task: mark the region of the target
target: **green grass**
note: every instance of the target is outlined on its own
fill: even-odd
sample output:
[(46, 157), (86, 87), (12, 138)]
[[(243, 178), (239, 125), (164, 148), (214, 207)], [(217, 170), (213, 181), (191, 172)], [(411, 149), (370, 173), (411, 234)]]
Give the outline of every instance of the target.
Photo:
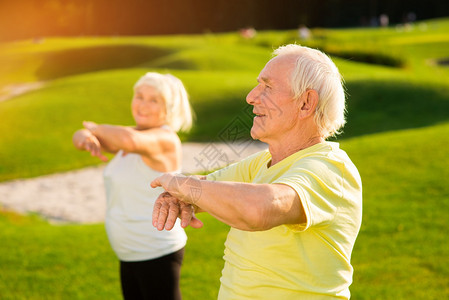
[(35, 217), (25, 217), (3, 212), (0, 216), (1, 237), (2, 241), (0, 265), (0, 299), (120, 299), (120, 286), (118, 282), (118, 266), (114, 254), (110, 248), (102, 225), (89, 225), (79, 226), (73, 225), (53, 226)]
[[(107, 240), (103, 224), (87, 225), (51, 225), (35, 216), (22, 216), (8, 212), (0, 211), (0, 235), (3, 245), (0, 249), (0, 299), (107, 299), (121, 299), (118, 261), (111, 249)], [(203, 215), (202, 220), (206, 225), (204, 229), (196, 230), (188, 229), (189, 242), (186, 248), (184, 263), (182, 269), (182, 276), (181, 287), (185, 299), (213, 299), (217, 297), (222, 266), (223, 246), (228, 227), (222, 223), (217, 222), (208, 215)]]
[(342, 144), (360, 170), (364, 185), (364, 211), (362, 228), (353, 253), (353, 262), (355, 269), (354, 283), (352, 289), (355, 299), (441, 299), (449, 297), (449, 260), (447, 242), (447, 237), (449, 210), (449, 187), (446, 181), (449, 176), (447, 165), (447, 153), (446, 146), (449, 141), (449, 124), (418, 129), (384, 133), (346, 141)]
[[(436, 65), (435, 61), (449, 57), (449, 18), (418, 23), (411, 30), (361, 28), (340, 30), (312, 29), (314, 38), (304, 44), (329, 51), (345, 78), (348, 97), (348, 124), (339, 140), (358, 167), (362, 176), (364, 191), (364, 211), (362, 228), (353, 252), (354, 280), (351, 290), (354, 299), (444, 299), (449, 297), (449, 250), (446, 239), (449, 228), (449, 188), (447, 184), (449, 159), (446, 145), (449, 141), (449, 68)], [(172, 73), (182, 79), (188, 90), (197, 119), (192, 132), (181, 135), (183, 141), (218, 141), (224, 129), (237, 117), (246, 129), (250, 122), (244, 97), (255, 84), (258, 73), (270, 56), (271, 50), (281, 44), (294, 41), (296, 31), (260, 31), (254, 40), (243, 40), (235, 33), (184, 36), (46, 39), (40, 44), (24, 41), (0, 45), (0, 88), (15, 83), (46, 81), (45, 87), (0, 103), (0, 181), (30, 177), (99, 163), (84, 153), (75, 151), (71, 143), (71, 134), (86, 120), (110, 123), (132, 124), (129, 109), (133, 83), (145, 72), (152, 70)], [(34, 216), (28, 217), (2, 212), (0, 216), (0, 238), (5, 246), (0, 247), (0, 299), (120, 299), (116, 260), (108, 244), (102, 225), (51, 225)], [(188, 229), (189, 241), (183, 266), (181, 287), (185, 299), (215, 299), (218, 291), (227, 226), (206, 215), (199, 216), (207, 222), (205, 228), (198, 230)], [(373, 55), (402, 62), (396, 65), (375, 64), (362, 60)]]

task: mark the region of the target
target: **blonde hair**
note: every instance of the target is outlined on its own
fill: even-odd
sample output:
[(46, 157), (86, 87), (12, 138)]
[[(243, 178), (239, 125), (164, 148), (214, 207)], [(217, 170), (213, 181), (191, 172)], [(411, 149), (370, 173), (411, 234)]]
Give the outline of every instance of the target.
[(175, 131), (188, 131), (192, 128), (193, 113), (189, 101), (187, 92), (181, 80), (170, 74), (162, 74), (154, 72), (148, 72), (139, 79), (134, 86), (134, 91), (139, 87), (143, 85), (147, 85), (155, 88), (164, 99), (167, 113), (166, 121), (166, 125), (170, 126)]
[(322, 136), (327, 138), (341, 133), (341, 129), (346, 123), (345, 115), (346, 111), (345, 94), (343, 80), (338, 69), (331, 59), (325, 54), (318, 50), (294, 44), (279, 47), (272, 53), (276, 56), (291, 55), (296, 56), (296, 63), (291, 74), (291, 85), (295, 98), (299, 98), (306, 90), (311, 89), (315, 90), (319, 94), (319, 99), (315, 113), (315, 121)]

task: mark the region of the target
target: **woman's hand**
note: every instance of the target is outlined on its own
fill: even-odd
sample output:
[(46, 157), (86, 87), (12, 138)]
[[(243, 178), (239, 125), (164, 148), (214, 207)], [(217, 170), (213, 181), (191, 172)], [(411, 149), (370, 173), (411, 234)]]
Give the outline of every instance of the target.
[(80, 150), (89, 151), (93, 157), (95, 156), (106, 162), (108, 158), (102, 154), (102, 149), (101, 144), (97, 137), (90, 132), (89, 130), (85, 129), (80, 129), (73, 134), (72, 140), (75, 147)]
[(103, 155), (102, 150), (101, 144), (98, 138), (94, 135), (94, 131), (98, 126), (96, 123), (88, 121), (84, 121), (82, 125), (86, 128), (75, 133), (74, 138), (74, 143), (77, 148), (83, 150), (90, 152), (92, 156), (96, 156), (97, 157), (104, 162), (109, 161), (107, 157)]
[(98, 124), (94, 122), (90, 121), (83, 121), (83, 126), (88, 130), (93, 133), (98, 126)]
[(99, 141), (94, 135), (90, 135), (85, 138), (82, 146), (86, 151), (90, 152), (92, 156), (96, 156), (97, 157), (101, 160), (107, 163), (108, 159), (105, 155), (104, 156), (101, 150), (101, 145)]

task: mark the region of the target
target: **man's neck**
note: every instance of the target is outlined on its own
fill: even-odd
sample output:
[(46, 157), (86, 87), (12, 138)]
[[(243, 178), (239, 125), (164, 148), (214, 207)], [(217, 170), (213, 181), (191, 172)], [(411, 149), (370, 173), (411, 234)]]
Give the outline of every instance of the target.
[(325, 141), (324, 137), (318, 136), (313, 136), (306, 139), (299, 139), (295, 141), (290, 141), (274, 143), (268, 143), (270, 152), (272, 157), (271, 164), (270, 162), (270, 167), (281, 161), (291, 155), (299, 151)]

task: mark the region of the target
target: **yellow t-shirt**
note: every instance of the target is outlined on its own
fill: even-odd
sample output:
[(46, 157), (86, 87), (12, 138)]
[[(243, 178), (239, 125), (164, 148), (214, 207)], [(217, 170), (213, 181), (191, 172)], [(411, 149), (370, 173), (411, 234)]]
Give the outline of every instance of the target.
[(242, 161), (208, 175), (208, 180), (229, 181), (255, 183), (272, 183), (285, 184), (296, 190), (308, 219), (305, 224), (282, 225), (265, 231), (251, 232), (231, 228), (225, 244), (224, 265), (218, 299), (334, 299), (350, 299), (349, 287), (352, 282), (353, 269), (350, 262), (352, 250), (361, 225), (362, 207), (362, 194), (361, 181), (358, 171), (345, 152), (339, 148), (339, 143), (324, 142), (300, 151), (288, 157), (271, 167), (267, 167), (272, 158), (268, 151), (259, 152)]

